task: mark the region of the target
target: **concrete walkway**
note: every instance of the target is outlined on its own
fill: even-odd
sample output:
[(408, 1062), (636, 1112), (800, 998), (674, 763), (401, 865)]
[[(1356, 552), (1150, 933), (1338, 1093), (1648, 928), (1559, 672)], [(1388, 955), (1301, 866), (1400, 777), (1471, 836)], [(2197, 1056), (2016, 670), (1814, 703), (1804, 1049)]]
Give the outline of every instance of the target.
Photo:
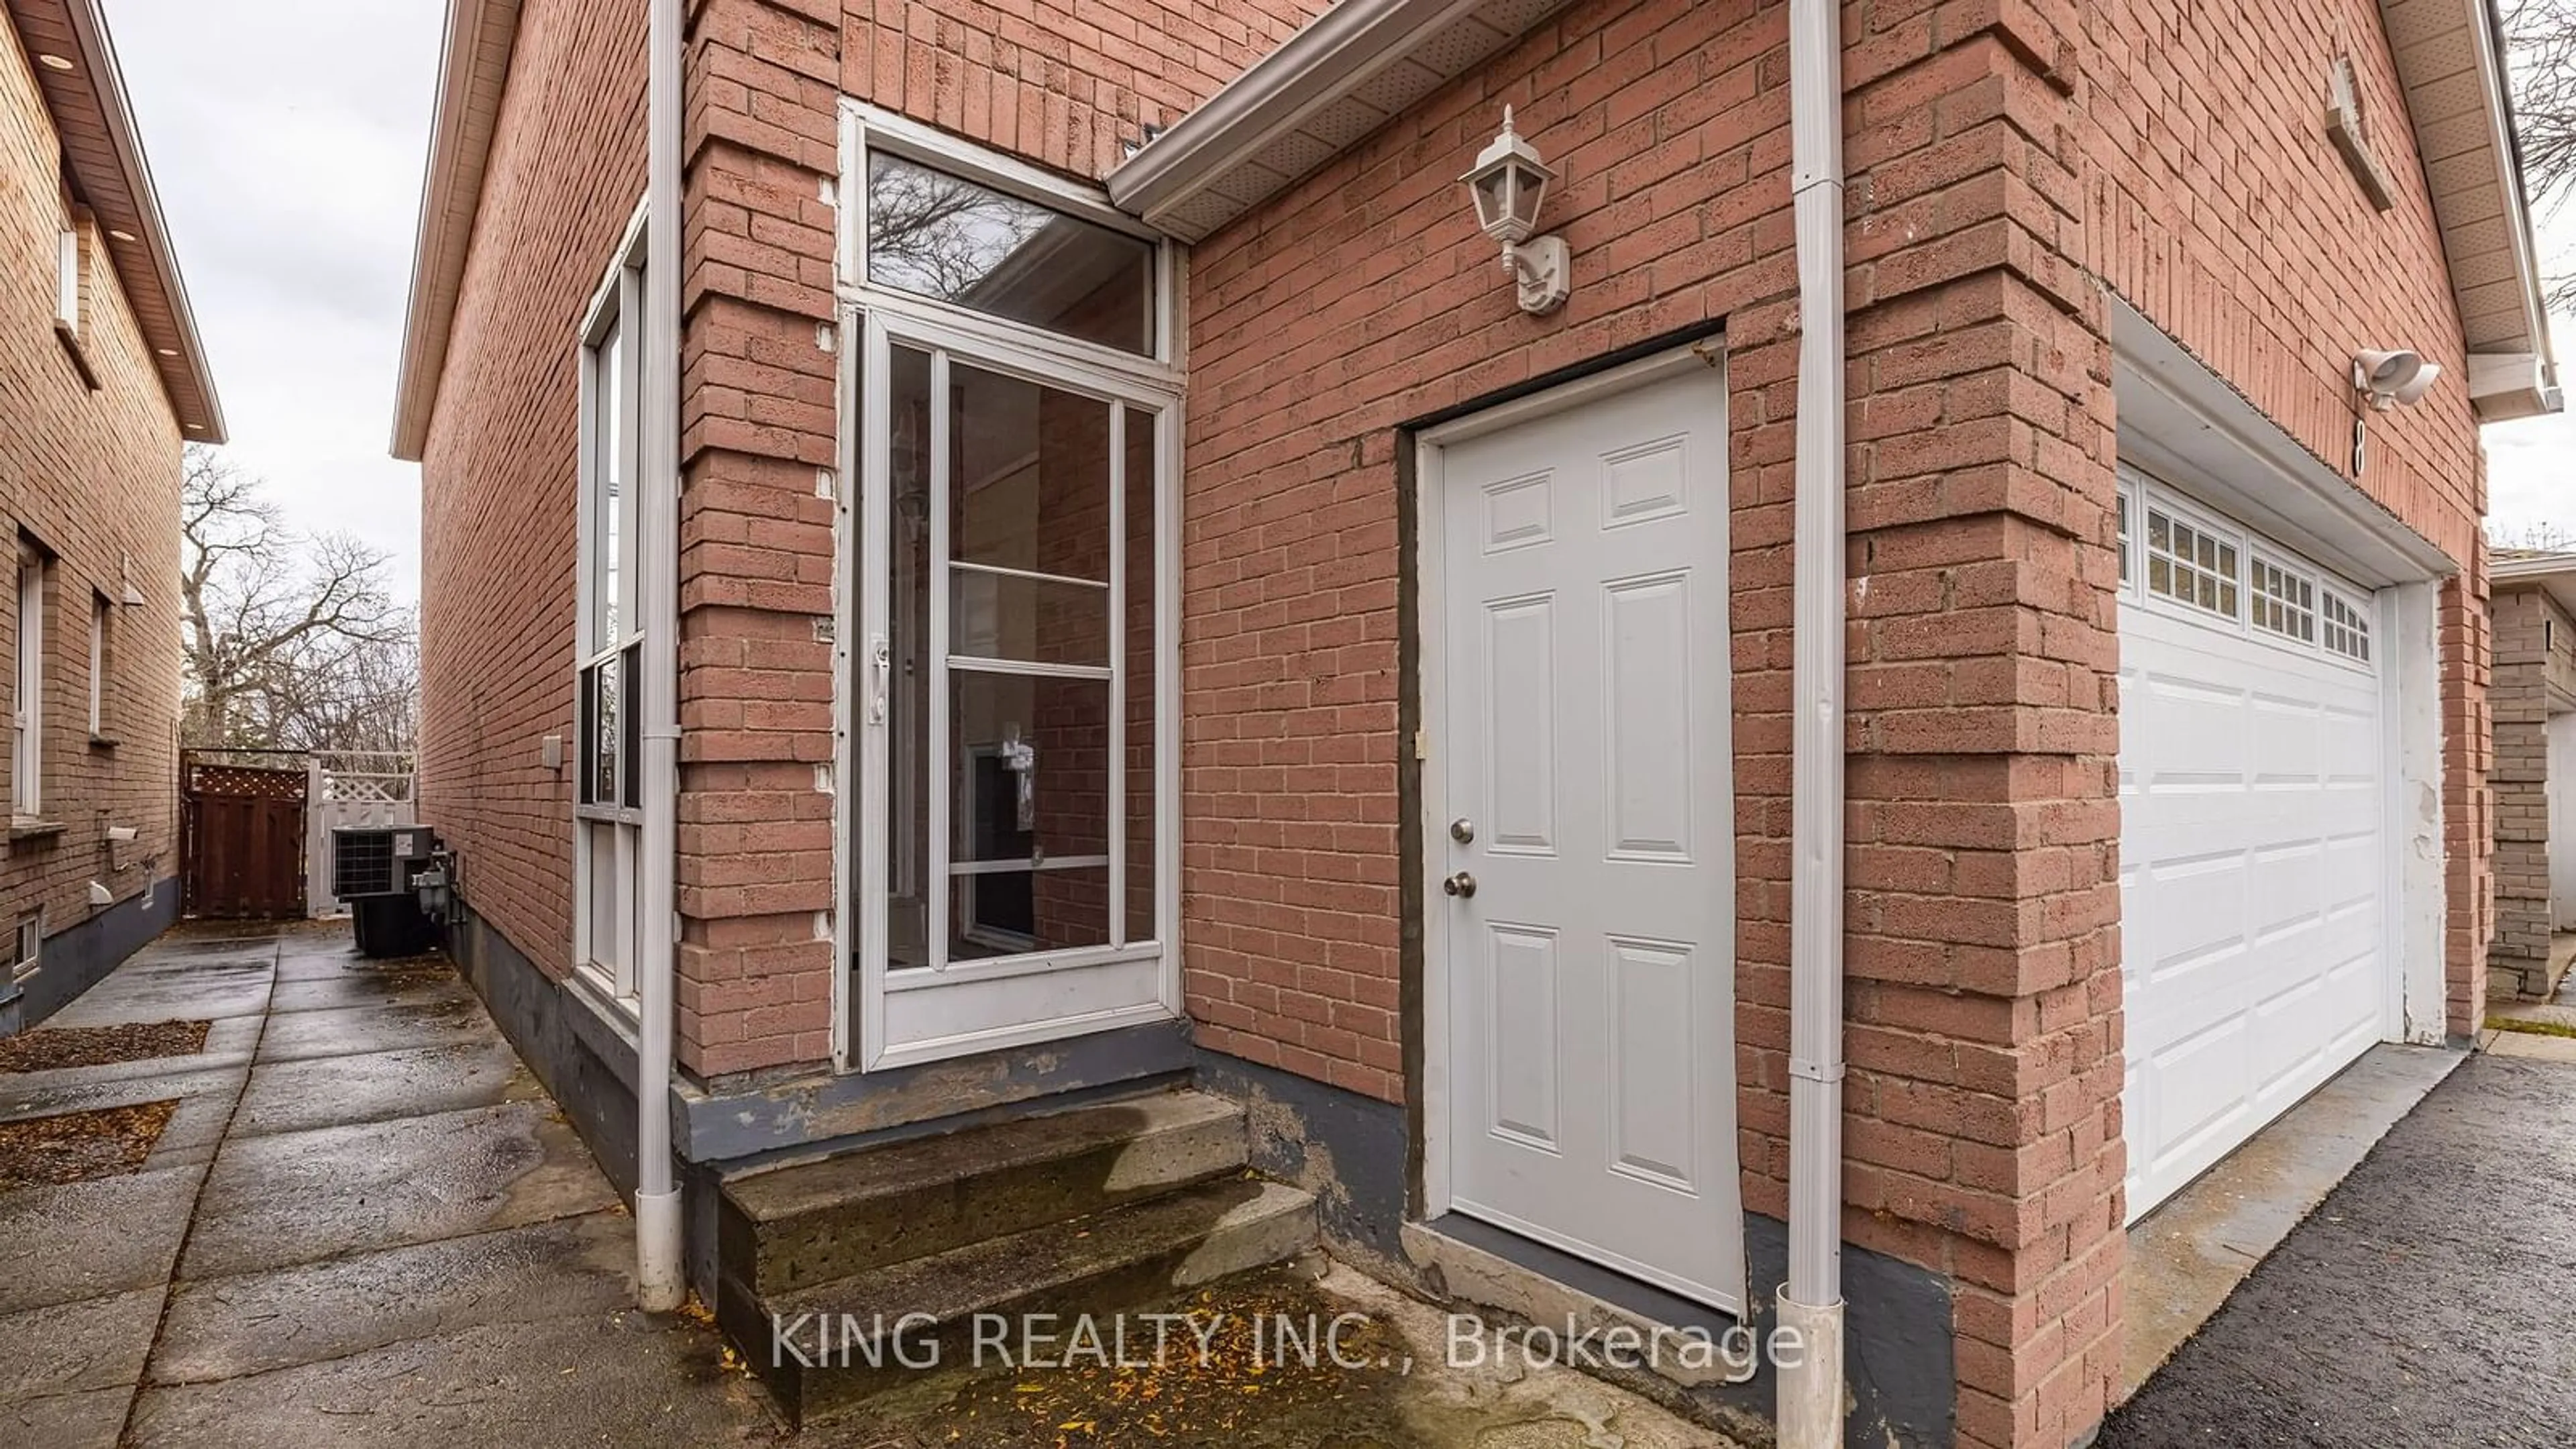
[(86, 1449), (92, 1446), (242, 1446), (736, 1444), (776, 1437), (755, 1388), (721, 1367), (714, 1333), (685, 1319), (652, 1319), (628, 1310), (629, 1222), (610, 1186), (465, 987), (443, 961), (384, 966), (355, 957), (345, 928), (173, 935), (140, 954), (47, 1026), (211, 1018), (206, 1048), (194, 1057), (0, 1076), (0, 1119), (176, 1098), (179, 1107), (139, 1173), (0, 1193), (0, 1444)]
[(2105, 1426), (2104, 1449), (2159, 1449), (2180, 1445), (2565, 1446), (2576, 1418), (2576, 1140), (2576, 1064), (2483, 1054), (2471, 1057), (2426, 1097), (2249, 1277), (2221, 1309)]
[[(175, 1098), (179, 1106), (139, 1172), (74, 1184), (0, 1190), (0, 1447), (289, 1449), (671, 1445), (697, 1449), (788, 1441), (802, 1449), (1051, 1449), (1067, 1441), (1053, 1409), (1111, 1390), (1069, 1371), (1030, 1394), (1027, 1371), (968, 1374), (928, 1386), (907, 1405), (788, 1436), (703, 1317), (649, 1317), (630, 1310), (631, 1223), (608, 1182), (447, 962), (370, 963), (355, 956), (345, 927), (173, 934), (131, 961), (47, 1026), (211, 1019), (204, 1050), (190, 1057), (0, 1076), (0, 1121)], [(1256, 1400), (1184, 1372), (1167, 1380), (1175, 1449), (1332, 1443), (1406, 1449), (1699, 1449), (1726, 1441), (1562, 1366), (1443, 1369), (1440, 1315), (1344, 1269), (1313, 1286), (1325, 1313), (1359, 1311), (1417, 1373), (1316, 1379), (1307, 1403), (1284, 1391)], [(1204, 1312), (1203, 1292), (1163, 1306)], [(1249, 1281), (1220, 1287), (1220, 1295), (1265, 1292)]]

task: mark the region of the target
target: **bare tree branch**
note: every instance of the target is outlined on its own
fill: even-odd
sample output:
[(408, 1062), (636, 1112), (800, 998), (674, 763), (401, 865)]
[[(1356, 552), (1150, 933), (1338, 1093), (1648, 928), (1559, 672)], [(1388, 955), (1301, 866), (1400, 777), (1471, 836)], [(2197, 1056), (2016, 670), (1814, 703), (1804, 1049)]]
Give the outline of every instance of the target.
[(189, 743), (206, 746), (409, 750), (417, 699), (417, 620), (390, 598), (383, 579), (386, 555), (345, 534), (305, 537), (285, 527), (278, 505), (263, 495), (261, 481), (205, 447), (190, 446), (183, 477), (181, 590), (187, 684), (184, 730)]
[[(2519, 149), (2530, 202), (2536, 218), (2555, 217), (2576, 195), (2576, 0), (2508, 0), (2504, 13)], [(2576, 256), (2542, 259), (2551, 309), (2576, 308)]]
[(2487, 525), (2488, 546), (2496, 550), (2559, 552), (2576, 548), (2576, 532), (2556, 523), (2546, 522), (2509, 526), (2491, 520)]

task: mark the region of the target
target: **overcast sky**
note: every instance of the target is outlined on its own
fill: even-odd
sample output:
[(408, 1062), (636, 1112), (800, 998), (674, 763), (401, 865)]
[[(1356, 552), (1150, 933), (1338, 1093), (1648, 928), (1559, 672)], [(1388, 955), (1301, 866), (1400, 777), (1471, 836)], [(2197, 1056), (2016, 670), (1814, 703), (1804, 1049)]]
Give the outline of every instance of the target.
[(110, 28), (229, 426), (231, 457), (265, 478), (299, 530), (347, 530), (394, 554), (398, 592), (415, 596), (419, 515), (416, 469), (388, 457), (391, 411), (444, 4), (430, 0), (104, 0)]
[[(415, 469), (387, 457), (391, 409), (444, 6), (436, 0), (105, 0), (110, 23), (230, 425), (233, 458), (268, 479), (299, 529), (351, 531), (394, 554), (401, 593), (416, 592), (418, 513)], [(2576, 416), (2564, 415), (2490, 429), (2492, 517), (2511, 529), (2546, 523), (2576, 531)], [(2576, 215), (2561, 214), (2546, 225), (2543, 252), (2557, 271), (2576, 269)], [(2576, 381), (2576, 317), (2556, 319), (2563, 374)], [(2392, 347), (2410, 339), (2363, 339)]]

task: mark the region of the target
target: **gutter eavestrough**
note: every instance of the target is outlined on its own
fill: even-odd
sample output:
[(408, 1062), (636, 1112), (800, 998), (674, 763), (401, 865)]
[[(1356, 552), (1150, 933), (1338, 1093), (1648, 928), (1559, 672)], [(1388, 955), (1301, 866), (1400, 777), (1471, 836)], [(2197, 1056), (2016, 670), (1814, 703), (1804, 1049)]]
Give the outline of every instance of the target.
[(1790, 15), (1793, 192), (1800, 334), (1794, 468), (1793, 764), (1788, 1281), (1777, 1293), (1778, 1325), (1798, 1332), (1801, 1352), (1779, 1370), (1777, 1416), (1779, 1449), (1829, 1449), (1842, 1443), (1846, 1413), (1840, 1261), (1842, 1204), (1844, 677), (1845, 583), (1845, 355), (1841, 53), (1837, 0), (1792, 0)]
[(643, 654), (641, 772), (643, 808), (638, 955), (639, 1026), (637, 1059), (638, 1183), (635, 1205), (639, 1307), (656, 1313), (678, 1309), (686, 1295), (680, 1198), (672, 1167), (670, 1097), (675, 989), (675, 858), (678, 722), (676, 704), (678, 459), (682, 0), (651, 0), (648, 15), (648, 186), (644, 307), (637, 501), (644, 566), (639, 572), (639, 607), (649, 634)]

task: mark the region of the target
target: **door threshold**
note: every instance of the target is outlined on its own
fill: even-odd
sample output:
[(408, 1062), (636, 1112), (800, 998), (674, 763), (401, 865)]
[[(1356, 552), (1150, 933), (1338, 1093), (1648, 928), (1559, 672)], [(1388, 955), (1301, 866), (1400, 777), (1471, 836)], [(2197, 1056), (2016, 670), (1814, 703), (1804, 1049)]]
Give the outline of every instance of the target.
[[(1569, 1335), (1627, 1327), (1641, 1335), (1703, 1334), (1715, 1341), (1739, 1326), (1739, 1320), (1728, 1313), (1454, 1211), (1426, 1223), (1406, 1222), (1400, 1231), (1405, 1254), (1434, 1293), (1459, 1305), (1496, 1309), (1534, 1326)], [(1724, 1366), (1695, 1370), (1664, 1353), (1653, 1372), (1680, 1388), (1690, 1389), (1732, 1381)]]

